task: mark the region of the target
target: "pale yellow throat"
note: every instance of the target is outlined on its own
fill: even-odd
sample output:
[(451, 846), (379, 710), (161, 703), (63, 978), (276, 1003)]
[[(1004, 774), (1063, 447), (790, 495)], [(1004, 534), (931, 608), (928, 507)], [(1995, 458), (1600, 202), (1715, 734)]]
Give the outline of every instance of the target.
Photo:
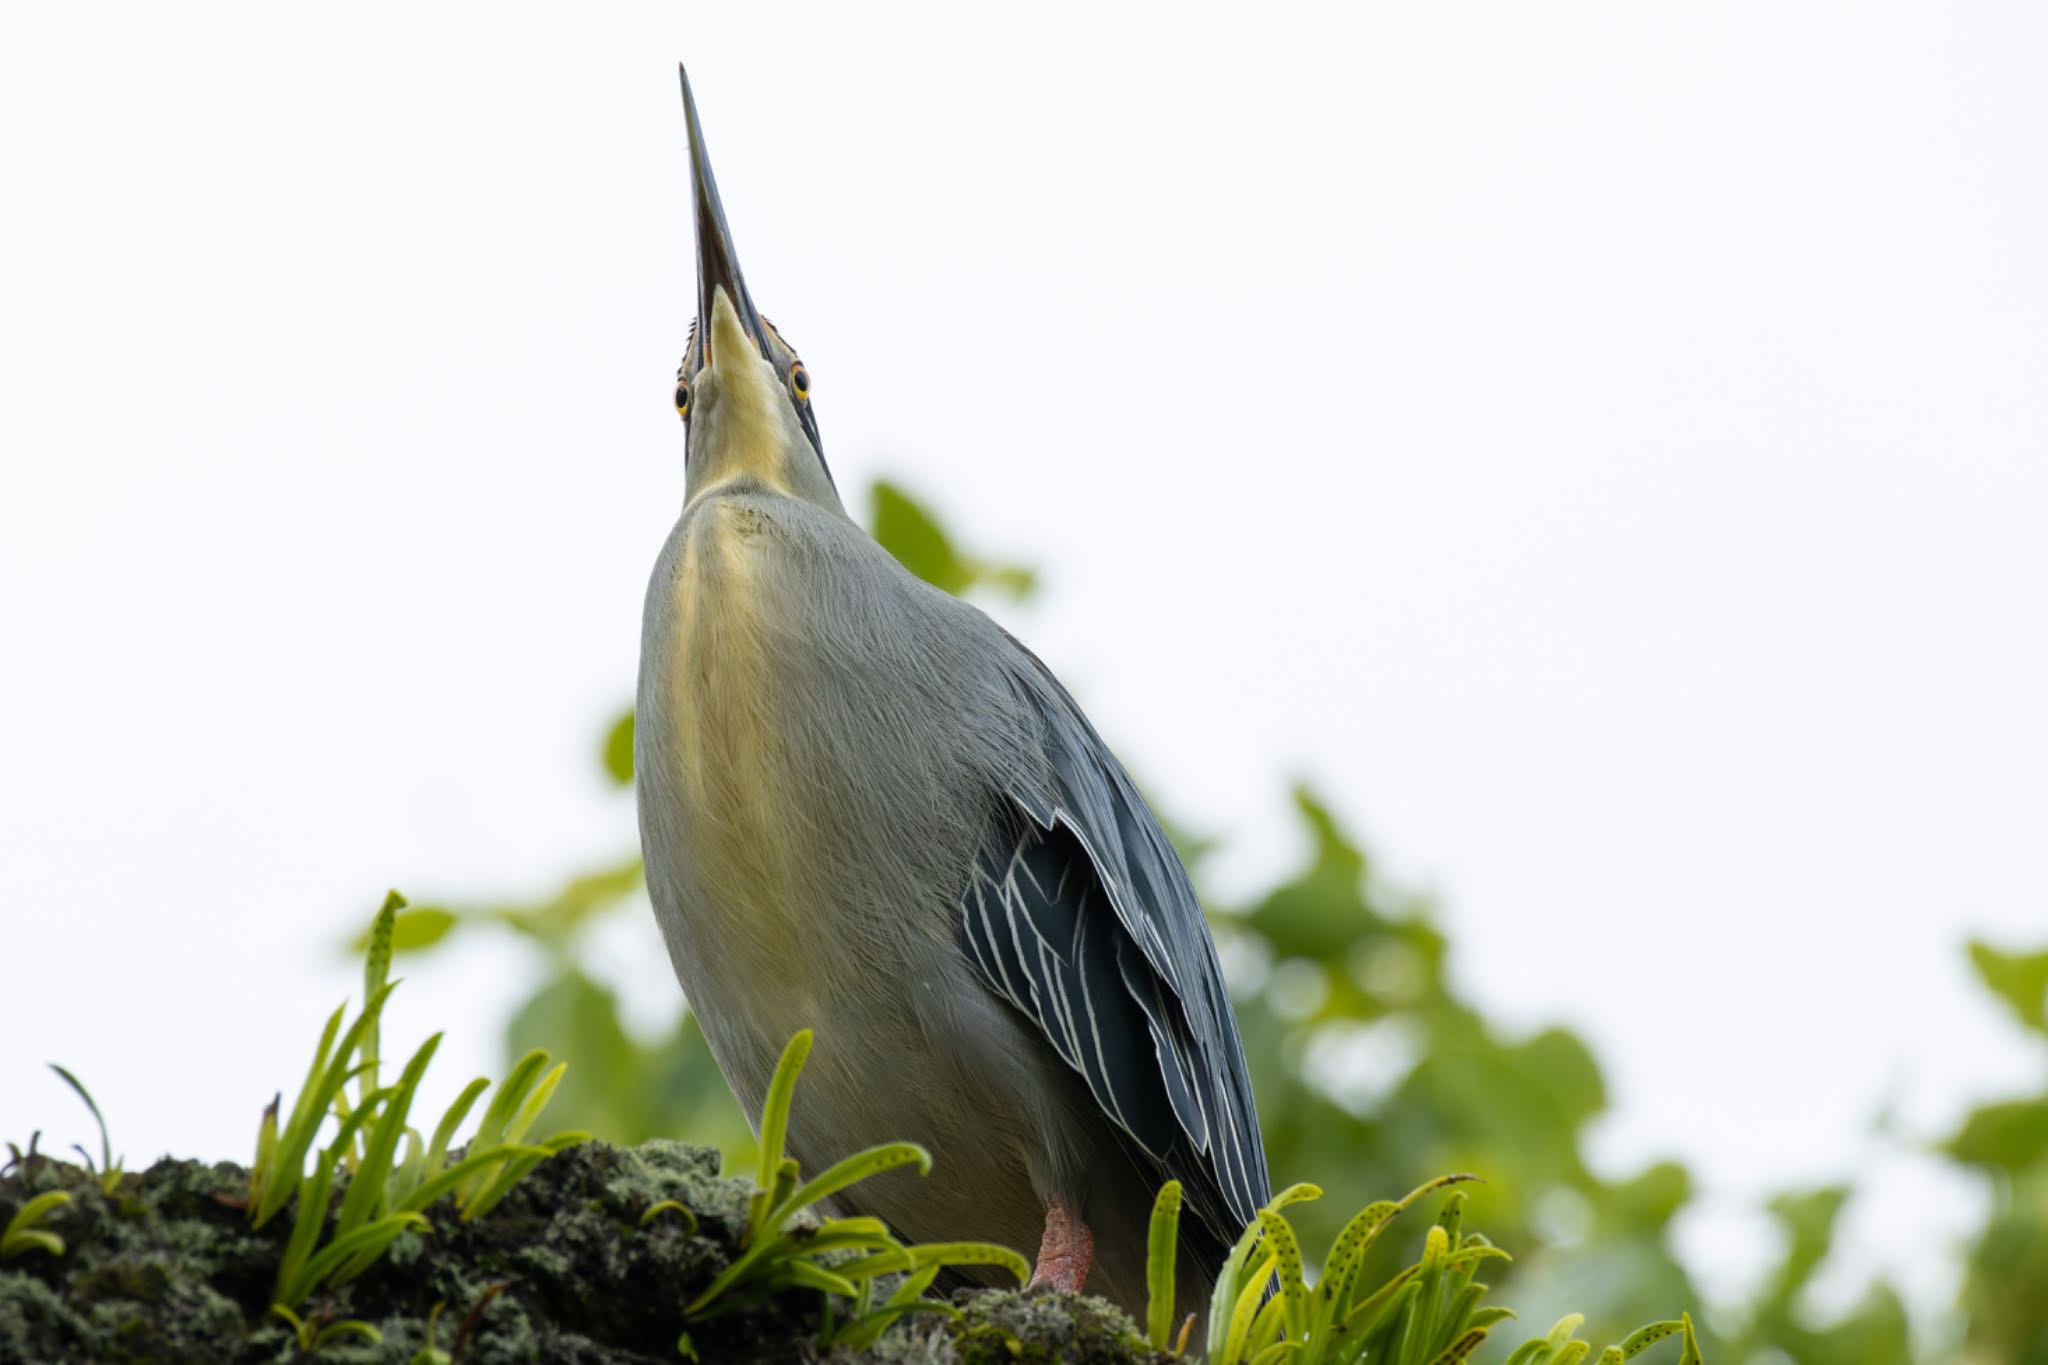
[(722, 287), (714, 292), (709, 340), (711, 362), (706, 371), (716, 395), (699, 410), (708, 421), (705, 437), (717, 447), (711, 467), (717, 471), (716, 480), (695, 496), (710, 494), (736, 478), (749, 477), (778, 492), (791, 492), (784, 466), (788, 429), (784, 414), (787, 403), (778, 375), (743, 328), (729, 295)]

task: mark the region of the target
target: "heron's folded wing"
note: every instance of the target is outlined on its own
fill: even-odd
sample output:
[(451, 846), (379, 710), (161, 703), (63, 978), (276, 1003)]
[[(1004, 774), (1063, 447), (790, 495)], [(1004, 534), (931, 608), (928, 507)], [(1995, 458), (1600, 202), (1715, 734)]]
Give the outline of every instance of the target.
[(988, 983), (1041, 1028), (1058, 1055), (1083, 1076), (1100, 1108), (1168, 1175), (1182, 1181), (1191, 1205), (1226, 1242), (1253, 1216), (1270, 1193), (1254, 1103), (1235, 1022), (1202, 913), (1178, 858), (1133, 784), (1058, 684), (1040, 670), (1032, 691), (1053, 780), (1013, 788), (1014, 818), (998, 822), (979, 858), (963, 904), (962, 945)]

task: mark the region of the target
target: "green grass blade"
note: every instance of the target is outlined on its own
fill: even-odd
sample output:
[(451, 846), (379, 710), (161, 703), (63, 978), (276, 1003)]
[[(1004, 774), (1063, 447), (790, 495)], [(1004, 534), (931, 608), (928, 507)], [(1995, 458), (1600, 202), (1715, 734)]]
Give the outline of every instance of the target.
[(281, 1095), (275, 1095), (261, 1116), (255, 1156), (251, 1167), (247, 1205), (253, 1210), (258, 1204), (266, 1182), (272, 1176), (275, 1163), (278, 1132), (278, 1114), (281, 1103)]
[(758, 1267), (793, 1254), (808, 1254), (831, 1249), (889, 1249), (898, 1246), (885, 1225), (877, 1218), (861, 1217), (834, 1220), (813, 1234), (782, 1233), (753, 1241), (683, 1310), (686, 1319), (701, 1314), (729, 1288), (740, 1282)]
[(487, 1214), (528, 1173), (543, 1160), (568, 1147), (590, 1140), (590, 1135), (579, 1130), (555, 1135), (538, 1144), (529, 1145), (493, 1175), (476, 1195), (463, 1205), (460, 1221), (470, 1222)]
[(544, 1049), (534, 1049), (525, 1054), (500, 1083), (479, 1124), (474, 1142), (494, 1145), (503, 1140), (505, 1131), (539, 1074), (546, 1068), (549, 1055)]
[[(546, 1068), (549, 1054), (540, 1048), (526, 1053), (499, 1084), (471, 1140), (471, 1147), (488, 1147), (507, 1142), (506, 1130), (539, 1076)], [(491, 1174), (479, 1174), (464, 1183), (457, 1193), (458, 1203), (466, 1207), (470, 1199), (483, 1187), (491, 1183)]]
[(1658, 1342), (1685, 1330), (1685, 1323), (1679, 1319), (1652, 1323), (1640, 1328), (1624, 1339), (1619, 1348), (1624, 1359), (1631, 1359)]
[(373, 1110), (366, 1108), (356, 1110), (342, 1123), (333, 1143), (321, 1151), (312, 1171), (301, 1178), (299, 1202), (287, 1248), (281, 1262), (272, 1298), (288, 1307), (296, 1307), (310, 1290), (310, 1285), (295, 1294), (288, 1293), (313, 1250), (326, 1221), (334, 1168), (352, 1141), (356, 1130)]
[(112, 1157), (110, 1140), (107, 1124), (99, 1108), (87, 1089), (72, 1072), (57, 1063), (47, 1063), (49, 1067), (74, 1091), (87, 1107), (94, 1118), (99, 1131), (101, 1143), (101, 1158), (97, 1172), (104, 1172), (115, 1169), (117, 1165)]
[(899, 1245), (881, 1219), (869, 1217), (851, 1217), (828, 1220), (814, 1230), (799, 1230), (791, 1234), (792, 1241), (807, 1255), (843, 1249), (884, 1249)]
[(22, 1254), (34, 1249), (41, 1249), (53, 1256), (62, 1256), (66, 1244), (58, 1234), (39, 1229), (17, 1229), (0, 1235), (0, 1259)]
[(362, 1337), (374, 1345), (381, 1345), (383, 1339), (380, 1331), (370, 1323), (357, 1319), (348, 1319), (329, 1324), (319, 1329), (312, 1342), (311, 1350), (317, 1352), (342, 1335), (354, 1335)]
[(1468, 1358), (1488, 1336), (1485, 1328), (1476, 1328), (1465, 1332), (1431, 1360), (1430, 1365), (1457, 1365)]
[[(324, 1116), (326, 1107), (324, 1100), (310, 1120), (306, 1112), (317, 1094), (348, 1007), (344, 1003), (329, 1017), (316, 1050), (315, 1057), (296, 1096), (291, 1116), (281, 1125), (275, 1118), (279, 1100), (274, 1100), (259, 1133), (258, 1153), (252, 1171), (251, 1223), (259, 1227), (266, 1223), (301, 1176), (306, 1146), (300, 1146), (287, 1169), (283, 1135), (310, 1131)], [(271, 1139), (267, 1152), (263, 1143), (266, 1131)]]
[(851, 1300), (857, 1298), (859, 1290), (856, 1284), (810, 1261), (798, 1258), (781, 1262), (776, 1269), (776, 1277), (785, 1283), (815, 1289)]
[[(365, 960), (364, 1000), (374, 999), (387, 984), (392, 954), (392, 931), (397, 911), (405, 905), (405, 899), (392, 889), (374, 917)], [(380, 1058), (380, 1024), (373, 1020), (364, 1032), (361, 1042), (361, 1055), (364, 1068), (359, 1090), (360, 1103), (367, 1103), (369, 1096), (379, 1088), (378, 1065)]]
[(927, 1150), (915, 1143), (893, 1143), (867, 1149), (841, 1160), (779, 1201), (768, 1217), (769, 1224), (778, 1227), (792, 1214), (870, 1176), (913, 1164), (921, 1175), (929, 1174), (932, 1158)]
[(474, 1103), (491, 1084), (488, 1077), (476, 1077), (461, 1093), (444, 1114), (429, 1143), (423, 1166), (424, 1176), (429, 1177), (439, 1174), (445, 1165), (447, 1152), (452, 1143), (454, 1134)]
[(548, 1155), (547, 1148), (522, 1145), (500, 1144), (474, 1153), (439, 1174), (428, 1179), (404, 1198), (395, 1211), (422, 1211), (477, 1173), (509, 1159), (531, 1154)]
[(1021, 1286), (1030, 1279), (1032, 1265), (1014, 1249), (991, 1243), (970, 1241), (916, 1244), (905, 1249), (918, 1268), (949, 1266), (992, 1266), (1008, 1270)]
[(1448, 1256), (1447, 1265), (1453, 1271), (1468, 1272), (1474, 1269), (1483, 1261), (1494, 1260), (1511, 1263), (1514, 1259), (1507, 1251), (1489, 1244), (1482, 1243), (1468, 1246)]
[(1398, 1202), (1400, 1209), (1404, 1210), (1436, 1191), (1456, 1184), (1472, 1182), (1484, 1183), (1479, 1176), (1469, 1173), (1452, 1173), (1435, 1178), (1412, 1190)]
[(1264, 1295), (1264, 1287), (1272, 1273), (1275, 1259), (1269, 1252), (1256, 1262), (1258, 1268), (1242, 1285), (1232, 1309), (1228, 1334), (1225, 1340), (1222, 1358), (1223, 1365), (1234, 1365), (1243, 1360), (1253, 1323)]
[(766, 1261), (777, 1255), (785, 1254), (793, 1247), (793, 1239), (789, 1233), (768, 1238), (758, 1239), (720, 1271), (700, 1294), (683, 1308), (686, 1321), (701, 1314), (723, 1295), (727, 1289), (738, 1283), (753, 1270), (756, 1264)]
[[(337, 1011), (323, 1040), (322, 1053), (327, 1056), (325, 1069), (316, 1066), (308, 1088), (302, 1094), (280, 1136), (276, 1155), (278, 1171), (296, 1175), (301, 1169), (316, 1132), (336, 1098), (340, 1096), (352, 1069), (349, 1061), (357, 1053), (364, 1031), (374, 1023), (394, 986), (387, 984), (365, 1004), (364, 1011), (343, 1035), (339, 1046), (329, 1055), (326, 1050), (335, 1024), (345, 1011)], [(262, 1226), (280, 1209), (289, 1191), (281, 1180), (271, 1182), (253, 1219), (254, 1227)]]
[(1282, 1215), (1271, 1209), (1264, 1209), (1258, 1214), (1263, 1233), (1279, 1270), (1284, 1320), (1288, 1337), (1297, 1340), (1302, 1339), (1307, 1319), (1307, 1293), (1298, 1241), (1290, 1224)]
[(958, 1322), (962, 1315), (959, 1309), (945, 1303), (925, 1301), (916, 1301), (877, 1309), (861, 1315), (844, 1324), (830, 1339), (828, 1346), (843, 1346), (857, 1352), (869, 1350), (891, 1323), (903, 1316), (916, 1313), (944, 1316)]
[(1244, 1287), (1245, 1267), (1260, 1235), (1260, 1225), (1256, 1218), (1249, 1223), (1233, 1246), (1220, 1271), (1211, 1294), (1205, 1354), (1209, 1361), (1221, 1363), (1226, 1360), (1225, 1352), (1238, 1299)]
[(15, 1256), (33, 1249), (40, 1249), (53, 1256), (62, 1256), (66, 1245), (61, 1236), (37, 1226), (51, 1211), (72, 1202), (70, 1194), (62, 1191), (49, 1191), (29, 1199), (17, 1209), (0, 1235), (0, 1258)]
[(1456, 1290), (1440, 1320), (1440, 1330), (1447, 1339), (1456, 1340), (1471, 1326), (1469, 1320), (1488, 1286), (1469, 1282), (1469, 1272), (1463, 1282), (1454, 1277), (1452, 1284)]
[(1703, 1361), (1692, 1321), (1688, 1313), (1681, 1316), (1683, 1339), (1683, 1348), (1678, 1365), (1703, 1365)]
[(521, 1141), (552, 1097), (567, 1069), (567, 1062), (557, 1062), (536, 1084), (505, 1130), (504, 1136), (507, 1141)]
[(679, 1200), (667, 1199), (653, 1203), (639, 1216), (639, 1226), (643, 1229), (648, 1228), (658, 1216), (665, 1212), (674, 1212), (682, 1218), (684, 1234), (695, 1234), (699, 1227), (699, 1221), (695, 1212)]
[(1287, 1342), (1284, 1298), (1277, 1294), (1263, 1301), (1254, 1317), (1243, 1348), (1256, 1359), (1277, 1343)]
[(1147, 1339), (1153, 1350), (1163, 1352), (1169, 1348), (1174, 1319), (1179, 1216), (1183, 1197), (1181, 1182), (1170, 1180), (1159, 1189), (1149, 1224), (1147, 1267)]
[(1392, 1331), (1401, 1324), (1420, 1287), (1415, 1279), (1420, 1266), (1412, 1265), (1405, 1268), (1352, 1309), (1332, 1332), (1333, 1343), (1347, 1343), (1353, 1347), (1368, 1347), (1381, 1335)]
[(436, 1032), (414, 1054), (391, 1090), (367, 1092), (362, 1096), (363, 1112), (377, 1111), (377, 1118), (365, 1141), (359, 1165), (345, 1195), (338, 1218), (336, 1236), (342, 1236), (369, 1222), (372, 1217), (387, 1211), (392, 1202), (387, 1184), (400, 1137), (404, 1132), (412, 1098), (443, 1036)]
[(293, 1292), (303, 1268), (310, 1259), (326, 1221), (332, 1174), (332, 1164), (324, 1159), (317, 1163), (314, 1170), (301, 1176), (298, 1202), (292, 1230), (281, 1258), (272, 1293), (273, 1304), (288, 1310), (296, 1308), (304, 1296), (304, 1291)]
[(780, 1057), (764, 1099), (758, 1136), (759, 1148), (755, 1199), (750, 1200), (749, 1237), (758, 1236), (766, 1225), (779, 1168), (782, 1161), (795, 1085), (813, 1045), (813, 1035), (810, 1029), (803, 1029), (793, 1036)]
[(310, 1351), (312, 1347), (312, 1331), (306, 1322), (288, 1306), (274, 1302), (270, 1307), (270, 1313), (283, 1318), (291, 1325), (294, 1340), (302, 1351)]
[(1441, 1224), (1431, 1226), (1426, 1236), (1424, 1252), (1417, 1278), (1419, 1292), (1403, 1333), (1398, 1358), (1402, 1365), (1425, 1365), (1435, 1341), (1437, 1326), (1436, 1311), (1448, 1256), (1449, 1238)]
[(321, 1249), (300, 1272), (305, 1294), (320, 1282), (340, 1283), (337, 1273), (344, 1265), (366, 1250), (375, 1250), (369, 1258), (370, 1263), (401, 1233), (411, 1227), (427, 1228), (431, 1225), (422, 1215), (407, 1212), (389, 1215), (335, 1240)]
[(1298, 1182), (1275, 1195), (1264, 1208), (1276, 1212), (1294, 1203), (1315, 1200), (1321, 1198), (1324, 1192), (1320, 1187), (1306, 1182)]
[(1331, 1250), (1325, 1261), (1323, 1277), (1319, 1289), (1319, 1298), (1327, 1302), (1318, 1309), (1334, 1316), (1346, 1311), (1355, 1279), (1367, 1252), (1387, 1225), (1401, 1210), (1401, 1205), (1392, 1201), (1378, 1201), (1363, 1208), (1348, 1220), (1332, 1243)]
[(1584, 1315), (1575, 1313), (1567, 1315), (1556, 1322), (1546, 1338), (1546, 1343), (1554, 1350), (1560, 1349), (1571, 1340), (1584, 1322)]
[(404, 1129), (405, 1151), (389, 1178), (386, 1197), (379, 1212), (391, 1212), (424, 1179), (425, 1163), (424, 1149), (418, 1131), (408, 1126)]

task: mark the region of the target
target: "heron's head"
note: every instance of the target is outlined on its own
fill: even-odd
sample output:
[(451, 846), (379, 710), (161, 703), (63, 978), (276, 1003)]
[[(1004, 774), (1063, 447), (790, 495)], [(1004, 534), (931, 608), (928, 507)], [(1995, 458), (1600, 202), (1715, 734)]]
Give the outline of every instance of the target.
[(839, 509), (837, 491), (824, 460), (811, 403), (809, 374), (793, 349), (755, 307), (742, 276), (714, 177), (686, 72), (682, 87), (691, 162), (697, 250), (697, 312), (676, 381), (675, 405), (686, 426), (688, 499), (722, 486), (756, 486)]

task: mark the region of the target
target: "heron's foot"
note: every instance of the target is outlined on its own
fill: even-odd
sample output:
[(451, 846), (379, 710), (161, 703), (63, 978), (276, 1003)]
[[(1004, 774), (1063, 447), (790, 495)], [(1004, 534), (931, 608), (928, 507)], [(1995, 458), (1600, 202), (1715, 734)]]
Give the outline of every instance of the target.
[(1081, 1218), (1061, 1200), (1055, 1200), (1047, 1210), (1045, 1230), (1030, 1285), (1049, 1284), (1065, 1292), (1081, 1292), (1093, 1262), (1094, 1240), (1092, 1232)]

